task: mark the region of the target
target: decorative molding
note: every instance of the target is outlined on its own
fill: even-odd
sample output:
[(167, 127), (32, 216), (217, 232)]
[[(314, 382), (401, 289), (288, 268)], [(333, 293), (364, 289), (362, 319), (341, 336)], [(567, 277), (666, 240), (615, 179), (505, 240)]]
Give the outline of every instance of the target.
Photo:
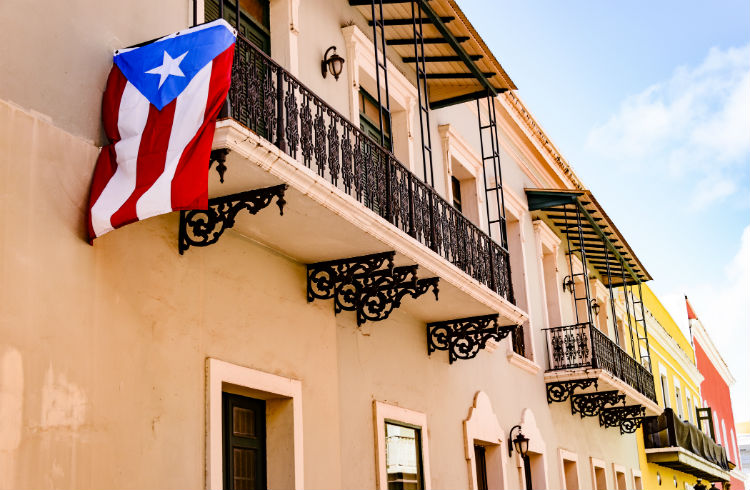
[(598, 380), (595, 378), (587, 378), (582, 379), (563, 381), (555, 381), (546, 383), (547, 400), (548, 404), (555, 402), (563, 402), (569, 399), (574, 393), (576, 388), (578, 388), (582, 390), (590, 387), (593, 385), (597, 390), (598, 386)]
[(621, 394), (615, 390), (590, 393), (578, 394), (573, 394), (570, 396), (571, 406), (571, 411), (573, 415), (580, 414), (580, 418), (597, 416), (608, 405), (613, 406), (622, 403), (623, 407), (625, 404), (625, 395)]
[(559, 151), (549, 139), (537, 121), (528, 110), (515, 92), (511, 91), (507, 91), (499, 98), (508, 102), (508, 106), (512, 108), (526, 128), (526, 133), (531, 135), (540, 147), (544, 149), (550, 158), (556, 165), (558, 170), (578, 189), (584, 190), (585, 187), (572, 168)]
[(541, 366), (532, 360), (520, 355), (513, 351), (513, 347), (509, 344), (507, 352), (507, 358), (510, 364), (515, 366), (528, 373), (534, 375), (541, 371)]
[(487, 454), (487, 468), (488, 488), (508, 488), (507, 483), (505, 464), (505, 434), (492, 407), (491, 402), (486, 393), (479, 391), (475, 394), (473, 405), (470, 409), (468, 417), (463, 422), (464, 432), (465, 454), (469, 475), (469, 486), (470, 490), (478, 489), (474, 445), (477, 441), (488, 447), (492, 447), (495, 451), (499, 451), (498, 457), (493, 458)]
[(722, 377), (730, 388), (736, 381), (734, 377), (731, 373), (726, 363), (716, 347), (708, 333), (700, 320), (689, 320), (690, 328), (694, 343), (697, 340), (701, 347), (706, 353), (713, 365)]
[(502, 316), (508, 323), (523, 324), (528, 318), (528, 314), (472, 278), (421, 243), (388, 222), (340, 189), (334, 188), (324, 179), (251, 131), (243, 127), (234, 120), (226, 119), (218, 122), (213, 144), (214, 148), (231, 148), (248, 165), (257, 166), (277, 178), (288, 183), (290, 187), (305, 194), (360, 229), (364, 230), (384, 244), (384, 248), (391, 249), (432, 272), (454, 287)]
[[(581, 481), (580, 468), (578, 454), (562, 448), (558, 448), (558, 458), (560, 482), (561, 482), (560, 488), (563, 488), (567, 490), (576, 490), (581, 488)], [(567, 479), (565, 473), (565, 468), (564, 461), (569, 461), (575, 464), (576, 478), (575, 486), (572, 488), (568, 488), (567, 483)]]
[[(537, 484), (539, 488), (550, 488), (546, 454), (546, 444), (543, 435), (536, 422), (534, 413), (529, 407), (523, 410), (520, 424), (522, 433), (529, 439), (528, 446), (528, 451), (537, 454), (541, 456), (542, 472), (544, 476), (544, 481), (541, 485)], [(525, 476), (523, 470), (523, 460), (517, 450), (514, 454), (516, 465), (519, 470), (521, 488), (525, 488)]]
[(293, 430), (291, 443), (294, 466), (285, 470), (293, 472), (294, 490), (304, 488), (304, 470), (302, 396), (302, 383), (297, 380), (276, 375), (212, 358), (206, 358), (206, 489), (224, 489), (223, 469), (222, 393), (227, 385), (252, 390), (255, 396), (271, 395), (269, 398), (284, 398), (292, 400)]
[(621, 406), (620, 407), (604, 408), (599, 412), (599, 420), (600, 426), (607, 428), (619, 426), (621, 434), (630, 433), (634, 433), (640, 426), (645, 415), (645, 408), (639, 405)]

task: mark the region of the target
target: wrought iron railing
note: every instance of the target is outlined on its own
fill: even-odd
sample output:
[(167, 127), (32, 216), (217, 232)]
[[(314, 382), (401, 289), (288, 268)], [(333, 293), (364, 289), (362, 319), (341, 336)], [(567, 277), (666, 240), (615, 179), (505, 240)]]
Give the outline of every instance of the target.
[(547, 329), (547, 342), (549, 354), (550, 371), (582, 368), (603, 369), (625, 382), (655, 402), (656, 398), (653, 377), (649, 369), (639, 363), (606, 335), (590, 323), (578, 324)]
[(245, 38), (238, 35), (229, 98), (229, 116), (260, 135), (340, 189), (356, 199), (391, 223), (428, 247), (478, 281), (514, 303), (510, 275), (509, 252), (493, 240), (444, 199), (431, 187), (414, 175), (387, 150), (378, 144)]

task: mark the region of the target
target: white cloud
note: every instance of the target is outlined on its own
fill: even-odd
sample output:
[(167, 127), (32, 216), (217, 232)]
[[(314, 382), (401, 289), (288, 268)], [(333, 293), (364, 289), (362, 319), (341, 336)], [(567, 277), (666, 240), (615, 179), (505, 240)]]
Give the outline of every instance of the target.
[(722, 50), (713, 47), (697, 67), (681, 67), (675, 70), (670, 79), (653, 85), (640, 93), (625, 99), (617, 112), (605, 123), (592, 129), (587, 137), (586, 150), (599, 160), (616, 163), (634, 172), (655, 171), (670, 179), (685, 179), (695, 184), (692, 208), (702, 209), (735, 193), (738, 187), (732, 184), (732, 178), (738, 166), (746, 166), (750, 142), (750, 45)]
[(743, 232), (738, 252), (725, 267), (723, 277), (719, 283), (710, 283), (684, 284), (681, 290), (669, 292), (659, 296), (685, 334), (688, 335), (687, 319), (684, 294), (688, 295), (692, 306), (731, 370), (738, 383), (732, 388), (732, 395), (736, 421), (750, 420), (750, 374), (748, 366), (748, 353), (750, 353), (750, 304), (748, 300), (750, 296), (750, 226), (746, 226)]

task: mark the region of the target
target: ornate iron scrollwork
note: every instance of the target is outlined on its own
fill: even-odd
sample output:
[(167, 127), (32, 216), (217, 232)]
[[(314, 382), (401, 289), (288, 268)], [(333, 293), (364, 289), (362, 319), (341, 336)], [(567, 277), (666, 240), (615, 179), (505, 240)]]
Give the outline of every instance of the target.
[(190, 246), (205, 247), (216, 243), (225, 230), (234, 226), (236, 215), (242, 210), (246, 210), (253, 215), (270, 205), (274, 198), (282, 216), (285, 203), (284, 195), (287, 188), (286, 184), (248, 191), (230, 195), (214, 198), (208, 200), (208, 209), (181, 211), (180, 216), (178, 245), (179, 253), (183, 254)]
[(449, 364), (459, 359), (467, 360), (476, 357), (479, 351), (485, 348), (489, 340), (500, 341), (509, 335), (518, 325), (499, 326), (498, 321), (499, 314), (495, 314), (431, 323), (427, 323), (427, 341), (428, 355), (437, 350), (447, 350), (449, 354)]
[(407, 295), (416, 298), (432, 290), (437, 301), (438, 297), (438, 277), (419, 279), (417, 275), (418, 265), (399, 267), (392, 266), (395, 251), (352, 258), (318, 263), (308, 265), (307, 280), (308, 302), (318, 299), (334, 299), (334, 310), (336, 314), (342, 311), (356, 311), (357, 325), (361, 325), (366, 321), (379, 321), (387, 319), (393, 310), (401, 306), (402, 299)]
[(391, 275), (393, 271), (393, 259), (396, 252), (386, 252), (374, 254), (311, 264), (307, 265), (307, 299), (309, 303), (317, 299), (334, 299), (335, 314), (343, 310), (352, 311), (356, 309), (356, 303), (360, 286), (368, 276), (379, 270), (383, 270)]
[(625, 404), (625, 395), (620, 393), (616, 390), (608, 391), (580, 394), (572, 394), (570, 397), (572, 414), (580, 413), (581, 418), (597, 416), (607, 405), (613, 406), (619, 403)]
[(577, 380), (551, 382), (547, 383), (547, 399), (548, 403), (557, 402), (565, 402), (574, 392), (575, 388), (585, 389), (593, 385), (598, 388), (598, 383), (596, 378), (588, 378)]
[(209, 170), (215, 161), (216, 163), (216, 170), (219, 175), (221, 184), (225, 183), (224, 182), (224, 175), (228, 167), (225, 165), (226, 159), (229, 153), (229, 150), (225, 148), (221, 149), (216, 149), (211, 151), (210, 155), (209, 166)]
[(645, 408), (640, 405), (632, 405), (628, 406), (616, 407), (602, 409), (599, 414), (599, 421), (600, 425), (606, 428), (619, 426), (621, 434), (632, 433), (641, 425), (645, 416)]

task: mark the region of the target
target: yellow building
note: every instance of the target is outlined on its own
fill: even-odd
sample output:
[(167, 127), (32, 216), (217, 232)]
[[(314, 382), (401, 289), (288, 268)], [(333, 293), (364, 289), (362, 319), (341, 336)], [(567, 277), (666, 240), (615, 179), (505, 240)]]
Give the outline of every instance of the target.
[(729, 471), (723, 467), (723, 463), (706, 454), (699, 455), (686, 440), (690, 438), (690, 430), (694, 440), (698, 437), (700, 443), (720, 456), (722, 450), (705, 434), (694, 429), (699, 425), (697, 409), (701, 408), (700, 385), (703, 378), (696, 367), (695, 356), (691, 343), (682, 332), (671, 316), (650, 288), (643, 285), (643, 296), (651, 357), (651, 364), (659, 405), (665, 409), (661, 416), (647, 418), (638, 433), (637, 440), (643, 486), (647, 489), (668, 488), (691, 489), (700, 478), (706, 486), (712, 485), (706, 481), (724, 481), (729, 479)]

